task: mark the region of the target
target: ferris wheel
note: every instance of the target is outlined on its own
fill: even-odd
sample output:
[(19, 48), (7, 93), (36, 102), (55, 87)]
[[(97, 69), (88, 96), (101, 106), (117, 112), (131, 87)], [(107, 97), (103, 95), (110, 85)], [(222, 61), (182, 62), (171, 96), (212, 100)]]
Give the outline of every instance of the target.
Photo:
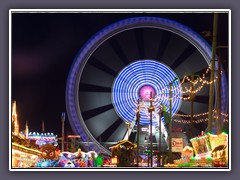
[[(136, 17), (121, 20), (109, 25), (98, 32), (89, 39), (79, 51), (74, 60), (68, 77), (66, 89), (66, 102), (68, 117), (72, 128), (75, 134), (79, 134), (84, 142), (90, 142), (89, 148), (97, 152), (110, 153), (108, 149), (101, 145), (101, 142), (115, 142), (123, 140), (128, 130), (126, 122), (131, 123), (135, 118), (135, 114), (137, 107), (137, 101), (139, 98), (143, 99), (140, 123), (146, 125), (149, 123), (147, 110), (148, 102), (145, 98), (148, 98), (149, 92), (153, 93), (155, 99), (154, 104), (156, 108), (156, 119), (160, 104), (164, 104), (169, 108), (168, 96), (169, 92), (168, 85), (176, 79), (174, 87), (179, 87), (180, 83), (184, 77), (186, 72), (205, 73), (211, 61), (211, 48), (205, 40), (198, 34), (191, 29), (182, 24), (171, 20), (158, 17)], [(177, 113), (186, 114), (190, 114), (190, 103), (180, 89), (174, 88), (173, 106), (173, 115)], [(208, 111), (208, 105), (209, 87), (205, 86), (195, 95), (194, 110), (196, 114)], [(222, 103), (221, 107), (222, 111), (227, 113), (228, 109), (228, 93), (226, 76), (223, 72), (222, 77)], [(207, 125), (204, 123), (195, 128), (206, 129)], [(218, 98), (215, 94), (215, 107)]]

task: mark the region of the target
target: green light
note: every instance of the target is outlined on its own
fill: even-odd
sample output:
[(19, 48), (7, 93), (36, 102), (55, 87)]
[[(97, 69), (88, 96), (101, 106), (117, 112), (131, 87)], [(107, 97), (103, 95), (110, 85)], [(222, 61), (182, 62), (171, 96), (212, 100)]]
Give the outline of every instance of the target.
[(208, 161), (212, 161), (212, 157), (207, 157), (206, 160)]
[(227, 133), (223, 131), (222, 134), (227, 135), (229, 135)]
[(96, 158), (97, 166), (102, 166), (103, 162), (102, 156), (100, 155)]

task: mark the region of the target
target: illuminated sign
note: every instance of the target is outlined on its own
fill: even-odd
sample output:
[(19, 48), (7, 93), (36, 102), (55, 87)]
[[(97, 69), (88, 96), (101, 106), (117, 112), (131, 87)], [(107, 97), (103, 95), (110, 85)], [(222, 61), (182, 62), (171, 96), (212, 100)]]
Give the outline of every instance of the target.
[(42, 134), (34, 132), (32, 133), (31, 131), (28, 135), (28, 139), (33, 140), (35, 140), (37, 145), (41, 146), (48, 143), (57, 144), (57, 140), (56, 139), (57, 135), (55, 135), (52, 133), (40, 133)]
[(142, 127), (141, 130), (143, 132), (148, 132), (148, 130), (149, 132), (148, 127)]
[(209, 143), (209, 139), (207, 135), (205, 135), (203, 136), (197, 137), (190, 140), (190, 141), (192, 144), (194, 151), (196, 155), (200, 154), (204, 154), (209, 152), (211, 151), (211, 147)]
[(172, 138), (172, 152), (182, 152), (183, 148), (183, 139), (181, 138)]
[(181, 157), (184, 158), (189, 158), (193, 157), (194, 153), (193, 152), (193, 148), (189, 146), (185, 146), (182, 151)]
[(222, 145), (227, 146), (228, 144), (228, 135), (224, 133), (217, 135), (208, 134), (210, 143), (212, 150), (213, 150), (218, 146)]

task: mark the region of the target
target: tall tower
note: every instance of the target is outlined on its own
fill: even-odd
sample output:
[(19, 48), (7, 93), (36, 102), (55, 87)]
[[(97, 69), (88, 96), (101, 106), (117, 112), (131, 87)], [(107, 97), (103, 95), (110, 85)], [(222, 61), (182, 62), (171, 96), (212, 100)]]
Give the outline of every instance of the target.
[(16, 105), (16, 101), (12, 101), (12, 131), (13, 135), (17, 135), (15, 136), (19, 135), (19, 123), (17, 118)]
[(64, 135), (65, 137), (64, 132), (64, 128), (65, 116), (65, 112), (62, 112), (61, 118), (62, 126), (62, 151), (64, 151)]

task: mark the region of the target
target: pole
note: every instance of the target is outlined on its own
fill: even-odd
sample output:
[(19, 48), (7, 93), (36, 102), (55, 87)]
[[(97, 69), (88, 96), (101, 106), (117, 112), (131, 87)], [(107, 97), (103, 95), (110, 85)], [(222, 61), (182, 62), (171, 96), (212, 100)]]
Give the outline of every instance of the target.
[[(152, 159), (152, 153), (153, 149), (152, 144), (152, 111), (150, 111), (150, 159), (151, 157), (150, 161), (151, 159), (150, 163), (151, 161), (151, 166), (150, 166), (151, 168), (153, 164)], [(152, 91), (151, 93), (151, 98), (150, 103), (150, 107), (152, 107)]]
[(217, 134), (220, 134), (222, 131), (222, 124), (220, 123), (222, 123), (221, 119), (222, 121), (221, 108), (221, 60), (219, 56), (218, 61), (218, 96), (217, 111), (218, 123), (216, 124), (218, 124), (217, 128), (218, 126), (217, 130)]
[(140, 102), (138, 98), (138, 106), (136, 115), (137, 123), (137, 167), (139, 167), (139, 154), (140, 156), (139, 149), (139, 142), (140, 128)]
[(65, 116), (65, 112), (62, 112), (61, 120), (62, 122), (62, 147), (61, 148), (63, 153), (64, 149), (64, 128)]
[[(193, 118), (194, 104), (194, 100), (193, 102), (194, 98), (193, 89), (194, 89), (194, 85), (192, 82), (191, 85), (192, 83), (191, 88), (192, 86), (191, 95), (191, 124), (190, 135), (190, 139), (193, 138)], [(191, 80), (193, 83), (194, 79), (194, 73), (192, 73), (191, 76)]]
[(151, 91), (150, 98), (150, 105), (148, 109), (148, 111), (150, 114), (150, 159), (151, 157), (150, 162), (150, 166), (151, 168), (153, 164), (152, 157), (153, 148), (152, 145), (153, 145), (152, 142), (153, 138), (152, 140), (152, 111), (154, 111), (153, 102), (152, 92)]
[(170, 83), (170, 90), (169, 94), (170, 98), (170, 115), (169, 130), (169, 153), (168, 151), (169, 162), (172, 163), (172, 85), (174, 84)]
[(128, 131), (127, 129), (128, 133), (127, 131), (128, 135), (128, 139), (129, 141), (130, 131), (130, 124), (131, 123), (127, 122), (126, 123), (128, 127)]
[(213, 82), (210, 84), (209, 99), (209, 111), (208, 120), (209, 118), (208, 125), (208, 132), (211, 133), (212, 133), (212, 117), (213, 107), (214, 91), (214, 85), (213, 80), (214, 82), (215, 66), (215, 61), (216, 51), (217, 39), (217, 35), (218, 19), (218, 14), (216, 13), (214, 13), (213, 29), (213, 33), (212, 50), (212, 54), (211, 67), (211, 71), (210, 82)]
[(42, 120), (42, 133), (46, 132), (45, 131), (45, 127), (44, 120)]
[(159, 163), (158, 166), (161, 167), (161, 117), (162, 109), (162, 105), (160, 105), (159, 116), (159, 156), (158, 154), (159, 158), (159, 162), (158, 160)]

